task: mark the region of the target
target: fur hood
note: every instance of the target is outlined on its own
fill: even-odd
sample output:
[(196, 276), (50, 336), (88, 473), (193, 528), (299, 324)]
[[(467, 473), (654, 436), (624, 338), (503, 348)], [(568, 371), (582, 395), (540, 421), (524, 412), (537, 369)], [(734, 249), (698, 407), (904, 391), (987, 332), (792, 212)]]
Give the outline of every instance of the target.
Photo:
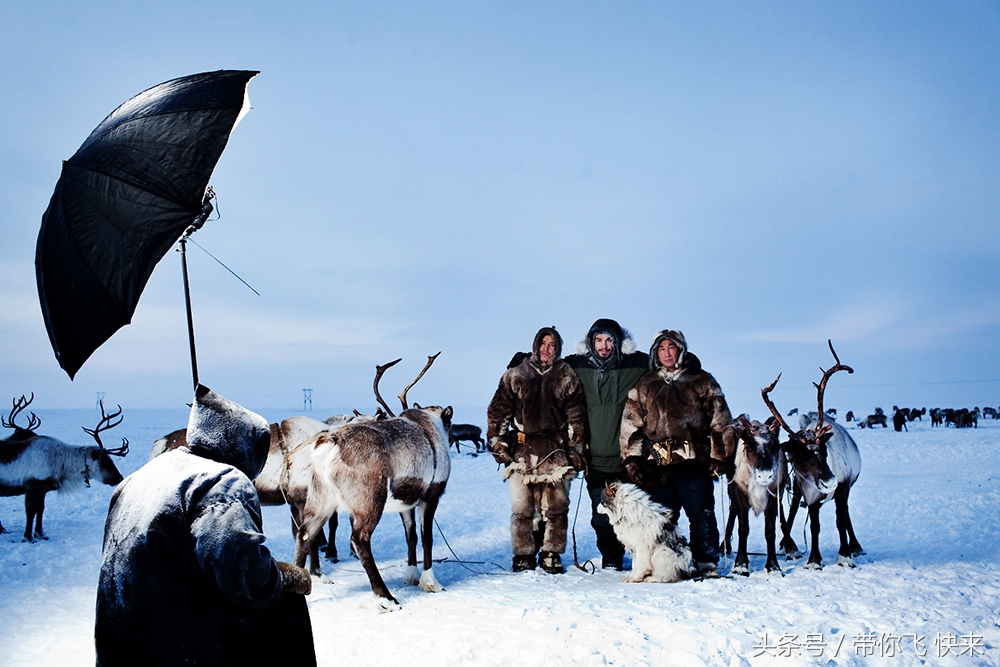
[(677, 369), (682, 370), (689, 370), (688, 350), (685, 337), (682, 332), (675, 330), (663, 329), (655, 336), (649, 351), (649, 364), (650, 370), (658, 371), (663, 367), (659, 361), (657, 351), (660, 344), (665, 340), (671, 340), (680, 348), (680, 352), (677, 362)]
[(250, 479), (254, 479), (261, 471), (267, 458), (270, 442), (270, 427), (262, 417), (219, 395), (207, 387), (199, 384), (191, 410), (187, 432), (188, 447), (199, 456), (236, 467)]
[[(576, 348), (577, 353), (588, 358), (597, 368), (614, 367), (620, 363), (622, 357), (636, 351), (637, 346), (630, 332), (613, 319), (607, 318), (602, 318), (595, 321), (588, 332), (585, 338), (577, 343)], [(612, 354), (607, 360), (601, 360), (594, 351), (594, 340), (597, 334), (606, 334), (611, 336), (614, 346)]]

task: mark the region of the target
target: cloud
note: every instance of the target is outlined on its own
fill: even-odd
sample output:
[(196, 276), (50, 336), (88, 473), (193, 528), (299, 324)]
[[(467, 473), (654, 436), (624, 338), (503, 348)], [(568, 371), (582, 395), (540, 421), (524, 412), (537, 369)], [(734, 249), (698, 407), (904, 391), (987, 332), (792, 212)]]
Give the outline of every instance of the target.
[(828, 339), (836, 341), (856, 341), (865, 339), (892, 328), (906, 317), (908, 308), (898, 303), (861, 303), (830, 310), (815, 309), (818, 313), (811, 323), (797, 327), (751, 331), (740, 337), (744, 340), (771, 343), (811, 343)]

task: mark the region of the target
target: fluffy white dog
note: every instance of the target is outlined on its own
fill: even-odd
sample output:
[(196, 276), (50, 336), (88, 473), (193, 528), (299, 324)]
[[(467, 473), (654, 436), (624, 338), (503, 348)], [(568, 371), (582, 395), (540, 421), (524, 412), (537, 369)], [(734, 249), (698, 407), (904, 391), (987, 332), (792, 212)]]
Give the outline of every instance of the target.
[(602, 495), (602, 500), (597, 509), (599, 513), (607, 515), (619, 540), (632, 554), (633, 561), (631, 574), (622, 580), (628, 582), (673, 582), (692, 577), (695, 571), (691, 551), (684, 537), (676, 534), (676, 513), (653, 501), (649, 495), (633, 484), (613, 482), (607, 486)]

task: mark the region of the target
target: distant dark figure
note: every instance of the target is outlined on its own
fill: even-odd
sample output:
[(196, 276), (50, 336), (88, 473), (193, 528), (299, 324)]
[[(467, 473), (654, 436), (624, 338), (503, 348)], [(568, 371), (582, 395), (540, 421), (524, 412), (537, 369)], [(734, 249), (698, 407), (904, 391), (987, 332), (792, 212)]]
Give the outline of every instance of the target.
[(906, 425), (908, 410), (904, 408), (905, 409), (895, 409), (892, 419), (893, 419), (894, 430), (897, 432), (901, 432), (908, 429)]
[(466, 441), (472, 442), (475, 446), (474, 453), (477, 454), (482, 451), (486, 451), (485, 441), (482, 436), (482, 431), (480, 427), (470, 424), (450, 424), (448, 433), (449, 437), (449, 446), (454, 445), (457, 453), (459, 450), (459, 442)]
[(845, 416), (845, 421), (848, 422), (854, 421), (855, 417), (853, 411), (848, 411)]

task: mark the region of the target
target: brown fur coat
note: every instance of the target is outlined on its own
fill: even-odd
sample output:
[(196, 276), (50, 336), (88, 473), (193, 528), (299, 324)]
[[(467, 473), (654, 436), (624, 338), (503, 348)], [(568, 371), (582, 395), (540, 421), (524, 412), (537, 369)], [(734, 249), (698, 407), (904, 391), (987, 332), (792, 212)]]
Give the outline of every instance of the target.
[[(642, 377), (630, 392), (623, 412), (620, 442), (622, 460), (632, 457), (649, 458), (649, 443), (663, 442), (673, 439), (692, 443), (694, 458), (706, 464), (711, 460), (718, 462), (732, 462), (737, 442), (729, 409), (720, 387), (712, 375), (702, 370), (699, 363), (693, 367), (673, 374), (662, 369), (652, 370)], [(671, 458), (670, 465), (685, 459), (678, 456)]]
[[(583, 461), (584, 448), (588, 439), (587, 411), (583, 387), (574, 371), (560, 358), (561, 344), (557, 333), (558, 349), (552, 366), (542, 367), (538, 361), (538, 349), (542, 336), (555, 330), (544, 328), (536, 336), (532, 356), (504, 373), (488, 409), (488, 436), (492, 448), (505, 447), (513, 461), (504, 473), (521, 472), (528, 483), (561, 481), (575, 475), (575, 467), (569, 458), (571, 452), (578, 461)], [(519, 442), (517, 432), (524, 433), (523, 442)]]

